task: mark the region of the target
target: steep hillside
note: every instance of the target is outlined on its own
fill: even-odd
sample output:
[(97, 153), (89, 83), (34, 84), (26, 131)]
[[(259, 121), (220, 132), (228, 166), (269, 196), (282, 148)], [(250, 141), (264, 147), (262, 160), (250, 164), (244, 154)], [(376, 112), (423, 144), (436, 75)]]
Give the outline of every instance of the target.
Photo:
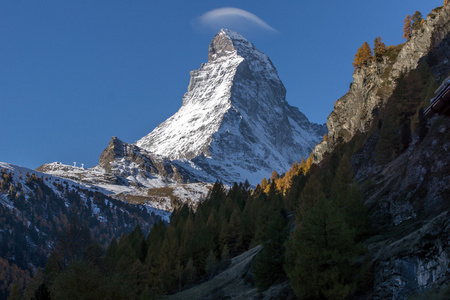
[(175, 208), (185, 203), (195, 206), (200, 199), (206, 195), (211, 184), (200, 180), (204, 178), (205, 174), (189, 166), (184, 166), (131, 144), (123, 142), (114, 136), (100, 156), (99, 165), (88, 169), (56, 163), (45, 164), (39, 167), (38, 171), (57, 176), (68, 178), (88, 187), (96, 187), (103, 192), (113, 197), (133, 203), (145, 204), (154, 208), (156, 213), (166, 216)]
[[(104, 247), (109, 244), (114, 237), (119, 238), (122, 234), (131, 232), (136, 226), (140, 226), (144, 232), (149, 232), (153, 225), (162, 219), (156, 215), (153, 208), (140, 205), (133, 205), (108, 197), (95, 188), (88, 188), (73, 181), (64, 178), (60, 178), (25, 168), (0, 162), (1, 179), (0, 192), (0, 259), (7, 262), (7, 268), (0, 273), (0, 298), (5, 299), (11, 283), (26, 278), (19, 274), (23, 271), (34, 273), (38, 267), (43, 267), (47, 261), (51, 252), (61, 247), (61, 243), (69, 243), (72, 251), (79, 255), (78, 251), (84, 251), (87, 246), (92, 243), (98, 243)], [(21, 281), (21, 289), (26, 284)]]
[(317, 145), (313, 153), (315, 162), (320, 162), (325, 152), (330, 152), (341, 142), (347, 142), (359, 132), (366, 132), (371, 128), (374, 118), (386, 103), (393, 92), (401, 75), (417, 67), (426, 55), (427, 60), (431, 66), (431, 70), (437, 80), (443, 80), (447, 73), (449, 52), (450, 12), (450, 7), (448, 6), (435, 8), (427, 17), (421, 28), (415, 31), (410, 40), (403, 44), (390, 48), (381, 62), (374, 62), (370, 60), (355, 70), (350, 90), (336, 102), (333, 112), (329, 115), (327, 123), (328, 131), (328, 139)]
[(375, 234), (367, 242), (373, 264), (374, 288), (368, 299), (405, 299), (411, 295), (427, 291), (431, 288), (439, 288), (449, 283), (450, 245), (450, 184), (450, 161), (447, 156), (450, 146), (450, 121), (448, 117), (436, 117), (429, 121), (430, 130), (422, 141), (417, 140), (404, 152), (388, 163), (381, 163), (374, 158), (378, 154), (374, 151), (379, 133), (375, 133), (353, 157), (352, 161), (356, 172), (356, 178), (361, 184), (372, 219)]

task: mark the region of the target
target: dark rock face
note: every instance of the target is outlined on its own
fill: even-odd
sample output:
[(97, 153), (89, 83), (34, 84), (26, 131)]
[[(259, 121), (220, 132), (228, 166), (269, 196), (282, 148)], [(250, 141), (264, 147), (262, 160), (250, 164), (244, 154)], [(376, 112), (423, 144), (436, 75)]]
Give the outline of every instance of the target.
[(101, 167), (108, 171), (111, 171), (111, 163), (115, 161), (117, 159), (119, 159), (127, 155), (126, 150), (124, 146), (124, 143), (116, 137), (112, 137), (110, 142), (107, 148), (106, 147), (100, 156), (99, 163)]
[(226, 56), (230, 53), (236, 50), (234, 47), (233, 42), (229, 39), (224, 36), (216, 36), (212, 41), (210, 45), (209, 46), (208, 61), (212, 62), (213, 61), (220, 57)]
[(352, 157), (352, 163), (358, 180), (364, 188), (366, 201), (370, 211), (376, 236), (369, 243), (369, 249), (374, 265), (374, 290), (367, 299), (406, 299), (412, 295), (439, 285), (450, 280), (450, 170), (450, 161), (447, 154), (450, 149), (450, 119), (446, 117), (435, 117), (429, 121), (430, 129), (424, 140), (413, 143), (406, 152), (387, 164), (380, 164), (373, 158), (378, 135), (374, 134), (365, 144), (363, 148)]
[(446, 211), (431, 220), (418, 229), (394, 242), (386, 242), (373, 245), (378, 255), (374, 268), (375, 280), (374, 284), (375, 290), (369, 299), (407, 299), (412, 295), (425, 291), (433, 287), (441, 285), (449, 280), (450, 249), (449, 245), (450, 239), (450, 214)]
[(99, 166), (105, 170), (117, 176), (125, 178), (132, 176), (141, 175), (145, 178), (150, 178), (156, 175), (181, 183), (185, 183), (192, 180), (196, 177), (181, 168), (162, 158), (152, 154), (140, 148), (135, 145), (123, 142), (116, 137), (112, 137), (108, 146), (102, 153), (99, 162)]

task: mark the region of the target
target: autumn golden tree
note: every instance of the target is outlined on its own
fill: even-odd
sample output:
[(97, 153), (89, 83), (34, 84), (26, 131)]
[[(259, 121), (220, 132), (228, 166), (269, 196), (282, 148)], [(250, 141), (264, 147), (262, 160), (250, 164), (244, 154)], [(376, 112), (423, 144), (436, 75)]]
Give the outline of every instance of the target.
[(407, 15), (404, 21), (403, 38), (407, 40), (408, 42), (412, 35), (412, 17), (409, 15)]
[(381, 41), (381, 37), (377, 37), (374, 41), (374, 51), (373, 60), (376, 61), (382, 61), (382, 56), (386, 53), (387, 49), (386, 45)]
[(370, 47), (368, 43), (366, 42), (363, 43), (363, 44), (358, 50), (355, 56), (354, 62), (352, 63), (353, 67), (357, 68), (359, 67), (368, 60), (372, 58), (372, 52)]
[(424, 21), (422, 14), (421, 15), (420, 11), (416, 11), (412, 16), (411, 18), (412, 22), (412, 29), (415, 30), (419, 30), (422, 25)]

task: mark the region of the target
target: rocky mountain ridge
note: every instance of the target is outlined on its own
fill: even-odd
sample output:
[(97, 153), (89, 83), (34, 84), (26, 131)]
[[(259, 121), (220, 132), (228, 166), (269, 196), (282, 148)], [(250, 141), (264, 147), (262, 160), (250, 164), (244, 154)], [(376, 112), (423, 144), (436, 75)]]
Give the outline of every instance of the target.
[(248, 179), (254, 185), (275, 170), (281, 173), (287, 170), (292, 163), (308, 156), (312, 149), (320, 140), (325, 132), (323, 126), (311, 123), (307, 119), (298, 109), (291, 106), (285, 100), (286, 91), (270, 59), (240, 34), (224, 29), (214, 37), (209, 47), (208, 63), (202, 65), (200, 69), (192, 71), (188, 90), (183, 99), (183, 103), (179, 111), (146, 136), (136, 142), (136, 145), (149, 151), (166, 157), (172, 160), (188, 159), (214, 177), (229, 183)]
[[(397, 127), (391, 133), (399, 136), (398, 143), (406, 143), (406, 149), (398, 151), (387, 160), (380, 159), (378, 148), (384, 123), (387, 118), (386, 111), (396, 106), (404, 123), (409, 130), (414, 116), (406, 116), (405, 107), (397, 103), (400, 94), (412, 91), (419, 94), (414, 97), (421, 98), (433, 91), (450, 72), (450, 4), (435, 9), (430, 13), (420, 29), (414, 31), (412, 38), (403, 45), (395, 46), (382, 62), (369, 61), (355, 71), (349, 92), (337, 101), (333, 112), (329, 115), (327, 125), (329, 132), (328, 140), (317, 145), (313, 153), (315, 161), (319, 163), (326, 157), (345, 143), (363, 138), (363, 146), (351, 157), (356, 179), (362, 188), (374, 227), (374, 234), (367, 242), (373, 267), (373, 289), (362, 299), (408, 299), (415, 295), (416, 299), (447, 299), (442, 293), (448, 292), (450, 253), (449, 226), (450, 222), (449, 205), (450, 201), (448, 188), (450, 180), (448, 153), (449, 146), (449, 117), (436, 116), (427, 122), (427, 135), (417, 133), (418, 124), (410, 139)], [(429, 92), (409, 85), (407, 78), (426, 78), (433, 78), (423, 87), (432, 88)], [(373, 124), (375, 119), (379, 124)]]
[(327, 121), (328, 137), (327, 141), (323, 141), (316, 146), (313, 152), (314, 162), (320, 162), (323, 158), (324, 153), (331, 152), (340, 142), (347, 142), (359, 132), (365, 132), (371, 127), (373, 118), (379, 108), (383, 106), (392, 94), (396, 86), (396, 80), (404, 73), (416, 68), (425, 55), (431, 55), (431, 60), (442, 62), (431, 68), (437, 79), (443, 79), (446, 75), (444, 71), (449, 63), (448, 36), (450, 32), (450, 7), (446, 5), (435, 9), (429, 14), (420, 29), (414, 31), (411, 39), (402, 45), (394, 47), (391, 51), (391, 55), (385, 56), (382, 62), (374, 62), (370, 60), (364, 65), (354, 70), (353, 81), (348, 92), (336, 102), (334, 109), (330, 114)]

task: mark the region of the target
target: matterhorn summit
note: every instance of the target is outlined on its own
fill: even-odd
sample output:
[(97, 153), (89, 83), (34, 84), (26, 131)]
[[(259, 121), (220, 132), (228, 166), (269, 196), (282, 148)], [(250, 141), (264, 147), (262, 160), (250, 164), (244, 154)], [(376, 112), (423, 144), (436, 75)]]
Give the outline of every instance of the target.
[(312, 124), (298, 109), (289, 105), (285, 100), (286, 90), (269, 58), (238, 33), (223, 29), (213, 39), (209, 47), (208, 62), (201, 65), (200, 69), (192, 71), (189, 85), (179, 110), (150, 133), (134, 144), (124, 142), (115, 136), (100, 156), (99, 165), (89, 169), (79, 168), (56, 163), (44, 164), (39, 171), (77, 181), (91, 189), (102, 191), (117, 198), (134, 203), (144, 203), (157, 210), (170, 211), (181, 203), (195, 203), (208, 192), (210, 186), (217, 180), (227, 184), (248, 181), (252, 185), (256, 185), (265, 177), (269, 177), (273, 171), (284, 173), (295, 162), (309, 156), (314, 146), (321, 141), (326, 129), (325, 125)]
[(255, 184), (275, 170), (281, 173), (289, 169), (292, 163), (308, 156), (325, 132), (325, 126), (312, 123), (296, 108), (289, 105), (285, 100), (286, 90), (269, 58), (240, 34), (223, 28), (213, 39), (209, 47), (208, 63), (201, 65), (200, 69), (192, 71), (188, 89), (183, 98), (181, 108), (172, 116), (143, 138), (136, 142), (137, 146), (149, 152), (157, 154), (172, 160), (187, 161), (205, 172), (212, 178), (228, 182), (248, 180)]

